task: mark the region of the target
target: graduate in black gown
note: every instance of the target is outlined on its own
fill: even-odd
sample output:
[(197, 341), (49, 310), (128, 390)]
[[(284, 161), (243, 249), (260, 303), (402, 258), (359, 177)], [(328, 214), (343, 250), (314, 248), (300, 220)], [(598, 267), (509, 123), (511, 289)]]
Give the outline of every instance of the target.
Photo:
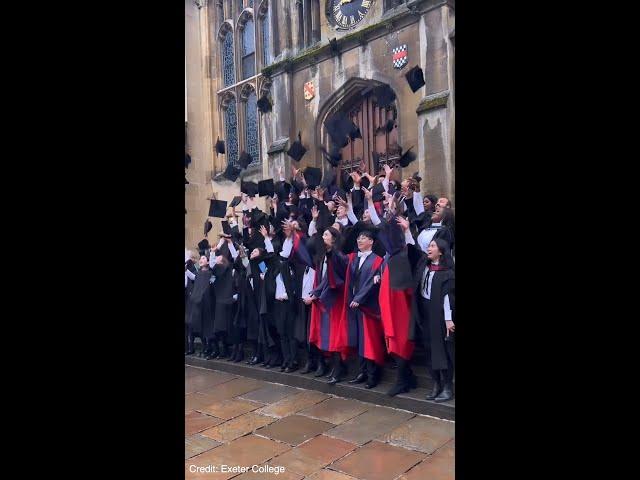
[[(189, 297), (193, 289), (194, 281), (189, 278), (194, 277), (197, 272), (197, 269), (191, 256), (191, 252), (185, 250), (185, 313), (187, 310)], [(193, 336), (185, 314), (185, 355), (190, 355), (196, 352), (192, 342), (190, 340)], [(187, 271), (191, 273), (187, 276)]]
[(185, 263), (185, 273), (189, 279), (193, 281), (193, 285), (187, 302), (186, 317), (186, 321), (189, 331), (189, 351), (194, 351), (194, 341), (196, 336), (200, 337), (203, 344), (203, 351), (207, 351), (207, 341), (212, 336), (213, 328), (212, 317), (213, 319), (212, 305), (210, 293), (210, 286), (213, 281), (212, 271), (210, 261), (206, 256), (202, 255), (199, 260), (199, 270), (194, 274)]
[(232, 332), (234, 315), (236, 304), (235, 292), (233, 278), (233, 265), (234, 259), (237, 255), (237, 251), (235, 248), (231, 239), (222, 237), (215, 251), (215, 263), (211, 271), (215, 277), (214, 285), (216, 298), (213, 331), (213, 335), (210, 341), (211, 351), (206, 358), (215, 358), (222, 359), (228, 357), (229, 353), (227, 346), (229, 334)]
[(411, 321), (409, 327), (409, 338), (413, 340), (422, 339), (426, 352), (426, 367), (434, 382), (432, 392), (425, 398), (439, 402), (450, 400), (453, 396), (454, 358), (454, 348), (455, 277), (449, 245), (443, 239), (435, 239), (429, 243), (426, 254), (412, 245), (408, 245), (409, 253), (412, 265), (416, 265), (414, 280), (415, 292), (413, 299)]
[(233, 359), (236, 363), (242, 360), (245, 344), (249, 344), (253, 347), (252, 354), (247, 363), (250, 363), (253, 357), (257, 355), (257, 344), (259, 319), (257, 302), (257, 292), (253, 286), (258, 283), (254, 278), (253, 271), (258, 268), (256, 264), (250, 261), (245, 248), (241, 246), (239, 248), (239, 255), (234, 264), (234, 267), (237, 273), (236, 281), (237, 285), (237, 308), (234, 320), (234, 327), (242, 332), (239, 343), (236, 347), (236, 353)]

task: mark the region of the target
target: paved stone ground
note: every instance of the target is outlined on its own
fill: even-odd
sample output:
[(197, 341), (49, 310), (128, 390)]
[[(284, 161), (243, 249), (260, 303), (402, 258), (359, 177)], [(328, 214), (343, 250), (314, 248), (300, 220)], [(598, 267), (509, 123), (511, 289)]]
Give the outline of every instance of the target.
[[(250, 479), (295, 480), (306, 478), (317, 480), (454, 480), (455, 435), (454, 423), (408, 412), (320, 393), (188, 366), (185, 371), (185, 474), (187, 479), (197, 478), (246, 480)], [(190, 471), (208, 465), (216, 467), (216, 472)], [(231, 467), (249, 467), (246, 471), (222, 471), (224, 465)], [(254, 464), (258, 470), (271, 467), (271, 471), (251, 472)]]

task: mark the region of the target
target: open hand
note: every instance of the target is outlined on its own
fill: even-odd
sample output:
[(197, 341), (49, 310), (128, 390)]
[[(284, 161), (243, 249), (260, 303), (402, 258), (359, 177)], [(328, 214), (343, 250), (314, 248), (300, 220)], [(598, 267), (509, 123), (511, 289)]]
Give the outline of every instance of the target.
[(397, 222), (401, 227), (403, 231), (407, 231), (409, 228), (409, 220), (403, 217), (399, 216), (397, 218)]
[(259, 230), (263, 237), (266, 238), (268, 237), (268, 232), (265, 226), (263, 225), (262, 225)]

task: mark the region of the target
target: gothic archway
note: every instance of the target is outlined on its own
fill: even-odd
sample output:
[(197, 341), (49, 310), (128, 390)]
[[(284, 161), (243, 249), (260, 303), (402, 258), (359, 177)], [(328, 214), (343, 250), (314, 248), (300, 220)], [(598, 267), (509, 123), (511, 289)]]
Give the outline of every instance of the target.
[[(317, 118), (316, 131), (316, 145), (322, 145), (329, 148), (329, 137), (324, 126), (325, 120), (331, 115), (338, 111), (346, 113), (360, 129), (362, 137), (349, 142), (341, 151), (343, 157), (339, 167), (343, 170), (351, 171), (359, 167), (363, 161), (366, 169), (373, 174), (378, 172), (384, 163), (396, 161), (400, 155), (400, 148), (398, 144), (398, 137), (397, 113), (398, 109), (397, 100), (387, 107), (382, 108), (378, 106), (372, 91), (375, 86), (383, 85), (380, 81), (358, 78), (353, 78), (348, 81), (328, 99), (320, 110)], [(327, 163), (320, 159), (324, 169)]]

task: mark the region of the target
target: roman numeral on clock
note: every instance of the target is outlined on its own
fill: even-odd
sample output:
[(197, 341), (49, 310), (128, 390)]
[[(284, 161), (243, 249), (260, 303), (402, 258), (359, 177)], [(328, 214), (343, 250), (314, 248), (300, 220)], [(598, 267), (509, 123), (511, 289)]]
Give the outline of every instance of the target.
[(344, 14), (340, 11), (336, 13), (335, 18), (337, 23), (341, 23), (342, 20), (344, 15), (342, 15)]
[(360, 5), (364, 8), (369, 8), (371, 4), (371, 1), (369, 0), (363, 0), (362, 5)]
[(365, 13), (363, 13), (359, 10), (358, 9), (358, 13), (360, 20), (365, 16)]
[(341, 6), (339, 5), (335, 5), (333, 11), (336, 12), (340, 11), (341, 10)]

